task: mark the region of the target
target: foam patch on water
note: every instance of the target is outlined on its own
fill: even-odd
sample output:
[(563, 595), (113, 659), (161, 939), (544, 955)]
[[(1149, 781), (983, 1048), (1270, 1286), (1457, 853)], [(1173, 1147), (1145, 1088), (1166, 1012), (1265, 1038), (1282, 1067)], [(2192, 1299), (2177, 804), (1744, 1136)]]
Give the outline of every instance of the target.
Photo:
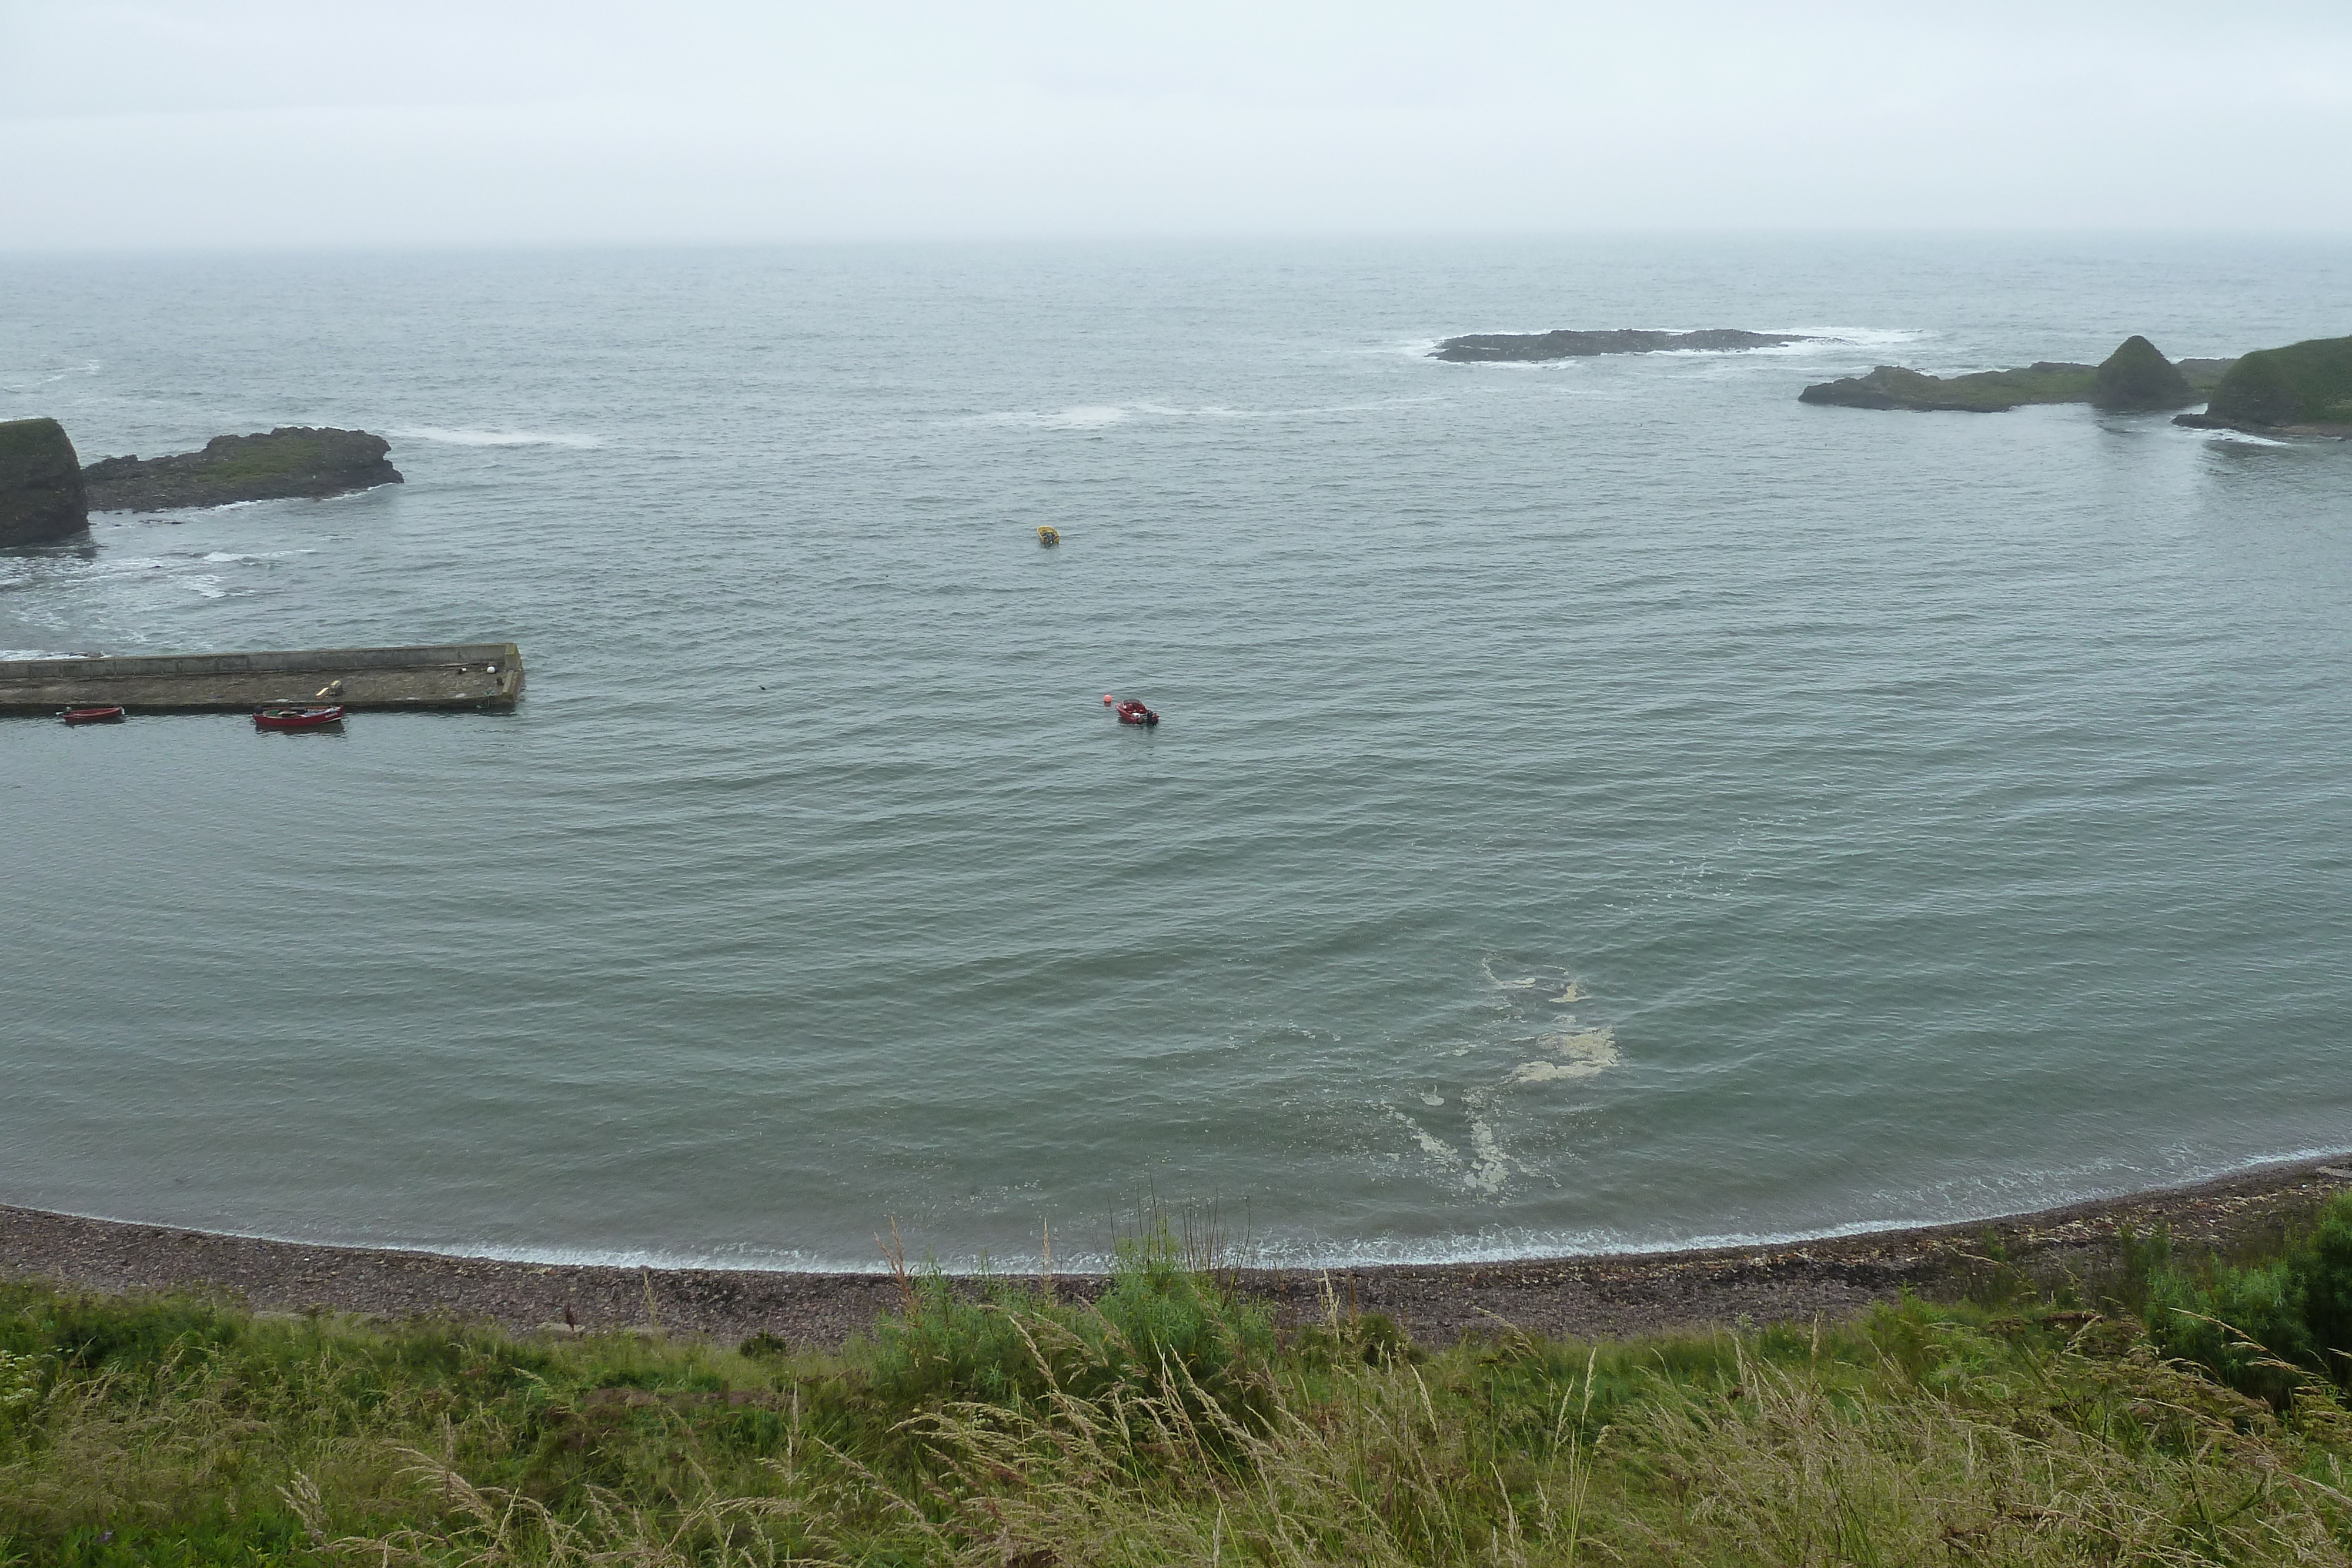
[(1537, 1043), (1554, 1059), (1522, 1063), (1510, 1076), (1509, 1082), (1528, 1083), (1589, 1079), (1620, 1063), (1622, 1059), (1611, 1028), (1603, 1026), (1591, 1029), (1578, 1029), (1542, 1037)]
[(1016, 411), (983, 416), (977, 423), (1025, 426), (1043, 429), (1099, 429), (1127, 422), (1134, 412), (1126, 407), (1110, 405), (1076, 405), (1055, 411)]
[[(1471, 1190), (1489, 1197), (1500, 1193), (1514, 1167), (1526, 1172), (1524, 1164), (1512, 1158), (1503, 1147), (1490, 1122), (1485, 1115), (1474, 1113), (1469, 1124), (1472, 1143), (1471, 1164), (1464, 1177), (1464, 1185)], [(1465, 1102), (1475, 1112), (1483, 1111), (1486, 1097), (1480, 1093), (1465, 1097)]]
[[(1391, 1112), (1428, 1158), (1444, 1171), (1455, 1176), (1464, 1188), (1485, 1197), (1500, 1193), (1514, 1167), (1524, 1169), (1503, 1147), (1490, 1122), (1482, 1115), (1474, 1114), (1468, 1124), (1471, 1147), (1466, 1157), (1460, 1150), (1426, 1130), (1413, 1118), (1402, 1112)], [(1473, 1096), (1465, 1104), (1474, 1103), (1478, 1097)]]
[(1447, 1168), (1459, 1169), (1462, 1162), (1458, 1152), (1452, 1146), (1427, 1131), (1413, 1118), (1401, 1112), (1393, 1112), (1394, 1118), (1402, 1124), (1425, 1155)]
[[(1515, 1176), (1541, 1175), (1507, 1145), (1505, 1134), (1515, 1116), (1553, 1117), (1574, 1108), (1541, 1086), (1588, 1082), (1622, 1064), (1622, 1057), (1612, 1025), (1581, 1023), (1572, 1015), (1550, 1011), (1586, 999), (1589, 992), (1570, 972), (1555, 966), (1496, 968), (1497, 957), (1489, 954), (1479, 961), (1477, 978), (1491, 998), (1480, 1007), (1493, 1020), (1476, 1032), (1485, 1037), (1440, 1050), (1444, 1060), (1478, 1059), (1464, 1064), (1465, 1078), (1455, 1099), (1462, 1118), (1459, 1140), (1452, 1143), (1402, 1109), (1387, 1107), (1388, 1117), (1402, 1126), (1437, 1176), (1474, 1195), (1487, 1198), (1504, 1194)], [(1449, 1103), (1439, 1084), (1419, 1092), (1417, 1098), (1431, 1111), (1442, 1110)]]
[(406, 427), (392, 431), (394, 437), (468, 447), (551, 446), (573, 449), (597, 448), (605, 444), (602, 437), (588, 434), (501, 430), (460, 429), (443, 427)]

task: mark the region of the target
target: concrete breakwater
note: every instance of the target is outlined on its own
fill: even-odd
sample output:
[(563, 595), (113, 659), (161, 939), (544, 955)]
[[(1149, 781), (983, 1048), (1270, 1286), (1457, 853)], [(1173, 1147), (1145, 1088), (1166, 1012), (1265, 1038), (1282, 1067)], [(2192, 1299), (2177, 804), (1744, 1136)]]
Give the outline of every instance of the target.
[(75, 657), (0, 662), (0, 714), (44, 714), (79, 706), (119, 706), (133, 713), (234, 711), (313, 702), (321, 689), (341, 682), (341, 689), (326, 699), (355, 710), (511, 709), (521, 694), (525, 678), (519, 646), (511, 642), (470, 644), (117, 657)]

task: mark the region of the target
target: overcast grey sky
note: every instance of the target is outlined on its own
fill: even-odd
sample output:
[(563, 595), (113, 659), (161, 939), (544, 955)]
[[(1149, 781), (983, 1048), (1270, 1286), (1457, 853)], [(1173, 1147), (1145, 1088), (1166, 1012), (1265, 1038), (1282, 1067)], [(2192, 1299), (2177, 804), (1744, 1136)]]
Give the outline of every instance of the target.
[(0, 0), (1, 248), (1528, 232), (1588, 229), (2028, 227), (2352, 231), (2352, 0), (1958, 5), (1454, 0), (1448, 4), (1228, 3), (757, 4), (745, 0), (403, 0), (362, 5), (323, 0)]

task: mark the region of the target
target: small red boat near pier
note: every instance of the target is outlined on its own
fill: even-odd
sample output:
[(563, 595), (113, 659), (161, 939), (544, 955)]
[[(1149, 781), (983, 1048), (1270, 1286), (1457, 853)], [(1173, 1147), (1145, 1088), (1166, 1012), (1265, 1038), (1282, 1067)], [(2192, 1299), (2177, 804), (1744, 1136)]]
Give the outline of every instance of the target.
[(253, 721), (257, 728), (272, 730), (309, 730), (340, 725), (345, 715), (344, 706), (266, 708), (255, 712)]
[(99, 723), (119, 722), (125, 718), (125, 709), (119, 706), (86, 706), (68, 708), (59, 715), (61, 721), (68, 725), (82, 725)]

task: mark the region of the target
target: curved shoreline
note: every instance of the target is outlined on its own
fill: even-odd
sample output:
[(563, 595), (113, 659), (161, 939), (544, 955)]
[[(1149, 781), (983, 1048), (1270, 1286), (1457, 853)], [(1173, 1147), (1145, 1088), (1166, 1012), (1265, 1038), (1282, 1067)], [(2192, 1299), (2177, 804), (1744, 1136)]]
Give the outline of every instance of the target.
[[(1908, 1289), (1928, 1295), (1955, 1292), (1988, 1266), (1980, 1249), (1994, 1241), (2011, 1265), (2038, 1276), (2092, 1281), (2116, 1265), (2119, 1231), (2168, 1227), (2181, 1246), (2219, 1249), (2279, 1233), (2352, 1182), (2352, 1155), (2284, 1161), (2208, 1181), (1979, 1221), (1895, 1228), (1816, 1240), (1747, 1247), (1422, 1265), (1394, 1264), (1307, 1273), (1244, 1268), (1234, 1275), (1242, 1290), (1274, 1301), (1284, 1315), (1320, 1316), (1327, 1301), (1391, 1314), (1418, 1339), (1444, 1343), (1471, 1329), (1510, 1325), (1555, 1335), (1621, 1335), (1750, 1320), (1758, 1322), (1843, 1316)], [(396, 1318), (422, 1314), (485, 1321), (517, 1333), (568, 1322), (585, 1331), (651, 1329), (730, 1340), (763, 1330), (806, 1347), (833, 1348), (869, 1327), (898, 1300), (889, 1274), (544, 1264), (360, 1247), (318, 1246), (67, 1215), (0, 1205), (0, 1275), (111, 1293), (185, 1290), (226, 1293), (262, 1312), (338, 1311)], [(1069, 1295), (1092, 1295), (1100, 1278), (1061, 1275), (1053, 1287)]]

